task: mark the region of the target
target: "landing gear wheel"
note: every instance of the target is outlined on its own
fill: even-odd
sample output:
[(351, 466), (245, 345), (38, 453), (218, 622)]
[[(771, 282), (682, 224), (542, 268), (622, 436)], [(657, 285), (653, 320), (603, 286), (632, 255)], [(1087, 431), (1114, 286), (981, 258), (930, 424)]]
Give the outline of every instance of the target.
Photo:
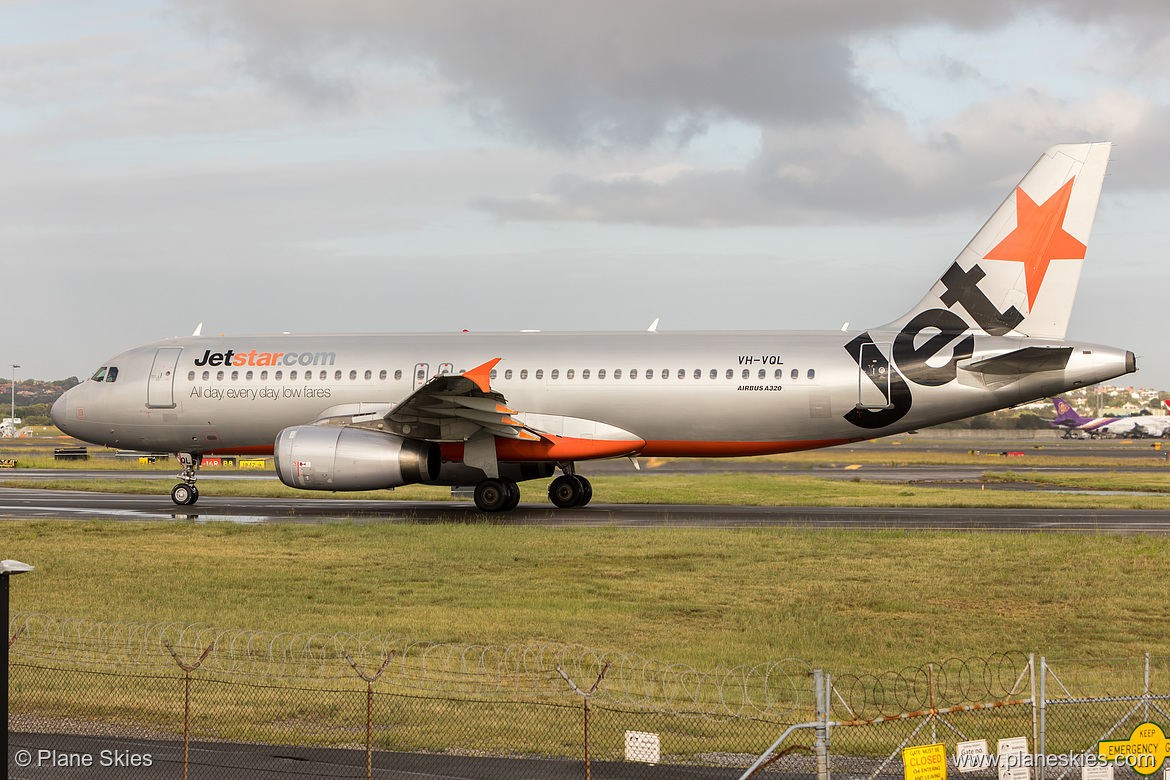
[(574, 476), (564, 475), (551, 482), (548, 489), (549, 500), (558, 508), (571, 508), (581, 505), (584, 492), (588, 482)]
[(501, 481), (507, 490), (509, 495), (507, 501), (500, 511), (511, 511), (517, 507), (521, 496), (519, 487), (513, 480), (502, 479)]
[[(474, 492), (474, 501), (479, 510), (485, 512), (497, 512), (505, 509), (512, 495), (506, 486), (505, 481), (494, 478), (487, 478), (478, 483)], [(517, 486), (515, 492), (518, 501), (519, 490)]]
[(193, 485), (189, 485), (185, 483), (181, 483), (174, 486), (171, 492), (171, 497), (174, 503), (181, 506), (191, 505), (195, 503), (198, 498), (198, 492)]
[(579, 507), (585, 507), (590, 501), (593, 494), (593, 490), (590, 482), (585, 478), (575, 474), (573, 478), (580, 482), (582, 486), (582, 496), (577, 505)]

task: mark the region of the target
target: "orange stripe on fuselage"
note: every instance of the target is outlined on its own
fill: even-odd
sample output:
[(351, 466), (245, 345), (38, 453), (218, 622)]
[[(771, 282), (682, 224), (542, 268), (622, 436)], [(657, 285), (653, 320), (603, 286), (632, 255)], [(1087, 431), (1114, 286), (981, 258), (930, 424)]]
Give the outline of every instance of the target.
[(648, 441), (638, 454), (650, 457), (741, 457), (784, 453), (836, 446), (866, 440), (860, 437), (843, 439), (765, 442), (680, 441), (670, 441), (656, 440)]
[(204, 451), (203, 455), (272, 455), (274, 451), (274, 445), (258, 445), (254, 446), (219, 448)]
[[(650, 457), (740, 457), (775, 454), (821, 448), (863, 441), (859, 438), (779, 442), (661, 441), (612, 441), (577, 439), (551, 436), (539, 441), (526, 441), (497, 438), (496, 447), (498, 460), (512, 462), (585, 460), (636, 455)], [(273, 454), (273, 445), (221, 448), (209, 450), (203, 454), (268, 455)], [(442, 458), (446, 461), (462, 461), (464, 443), (441, 443)]]
[[(496, 438), (496, 454), (499, 461), (514, 462), (552, 461), (559, 462), (619, 457), (637, 453), (645, 443), (641, 440), (621, 441), (611, 441), (547, 436), (537, 441), (530, 441), (500, 438)], [(443, 460), (462, 461), (464, 443), (442, 443), (441, 448)]]

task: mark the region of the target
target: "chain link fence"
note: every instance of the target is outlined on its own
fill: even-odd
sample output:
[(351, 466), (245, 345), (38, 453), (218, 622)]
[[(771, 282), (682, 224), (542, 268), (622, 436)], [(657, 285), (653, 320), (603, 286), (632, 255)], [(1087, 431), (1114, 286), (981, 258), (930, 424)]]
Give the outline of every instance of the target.
[[(143, 776), (196, 778), (331, 777), (556, 778), (720, 778), (847, 775), (852, 780), (906, 777), (902, 750), (922, 745), (945, 745), (949, 774), (981, 780), (1068, 780), (1081, 768), (1044, 765), (1006, 777), (993, 765), (960, 772), (955, 757), (960, 745), (984, 740), (993, 757), (1001, 740), (1025, 738), (1027, 754), (1095, 755), (1100, 740), (1126, 740), (1142, 722), (1169, 724), (1168, 658), (1052, 661), (1017, 653), (934, 663), (879, 675), (825, 674), (798, 660), (706, 670), (574, 645), (472, 646), (430, 643), (377, 635), (297, 635), (214, 628), (208, 625), (103, 623), (15, 612), (10, 616), (9, 767), (24, 777), (59, 777), (84, 768), (150, 768)], [(1137, 780), (1144, 775), (1121, 765), (1113, 780)]]

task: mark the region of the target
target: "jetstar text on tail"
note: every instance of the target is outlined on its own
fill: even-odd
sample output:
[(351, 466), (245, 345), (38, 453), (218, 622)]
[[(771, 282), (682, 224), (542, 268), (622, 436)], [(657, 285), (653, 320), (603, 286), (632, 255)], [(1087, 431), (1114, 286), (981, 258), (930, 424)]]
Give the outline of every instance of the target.
[(259, 352), (255, 349), (245, 353), (229, 350), (222, 352), (212, 352), (207, 349), (202, 357), (194, 361), (194, 365), (201, 367), (206, 366), (269, 366), (282, 365), (287, 366), (334, 365), (337, 353), (332, 352)]

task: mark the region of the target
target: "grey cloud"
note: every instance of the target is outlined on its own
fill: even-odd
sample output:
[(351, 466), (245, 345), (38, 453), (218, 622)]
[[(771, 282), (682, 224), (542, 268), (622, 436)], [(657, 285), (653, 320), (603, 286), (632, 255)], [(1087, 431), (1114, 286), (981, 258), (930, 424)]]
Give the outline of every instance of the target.
[(1114, 140), (1126, 159), (1153, 161), (1113, 171), (1111, 190), (1162, 188), (1170, 172), (1170, 160), (1158, 152), (1158, 140), (1170, 130), (1170, 110), (1124, 93), (1108, 93), (1074, 106), (1035, 90), (1024, 90), (996, 102), (973, 106), (960, 116), (931, 126), (925, 139), (916, 137), (894, 113), (873, 111), (860, 122), (768, 129), (759, 155), (742, 169), (714, 171), (686, 170), (665, 178), (656, 172), (597, 178), (563, 175), (553, 179), (543, 191), (521, 198), (483, 198), (474, 205), (502, 220), (586, 221), (681, 226), (781, 225), (919, 219), (966, 209), (986, 209), (995, 205), (1039, 155), (1053, 143), (1093, 140)]
[(281, 0), (208, 3), (177, 0), (203, 29), (238, 39), (249, 49), (250, 70), (275, 86), (316, 99), (333, 89), (344, 99), (348, 70), (367, 62), (406, 64), (424, 69), (451, 86), (450, 97), (497, 130), (511, 136), (559, 147), (644, 147), (656, 141), (683, 143), (712, 119), (728, 117), (763, 124), (858, 117), (871, 97), (856, 77), (848, 36), (921, 23), (945, 22), (963, 28), (1007, 24), (1018, 11), (1005, 0), (980, 3), (914, 0), (826, 2), (755, 0), (714, 4), (703, 0), (647, 0), (637, 3), (598, 0), (590, 3), (466, 2), (432, 3), (405, 1), (344, 0), (290, 4)]

